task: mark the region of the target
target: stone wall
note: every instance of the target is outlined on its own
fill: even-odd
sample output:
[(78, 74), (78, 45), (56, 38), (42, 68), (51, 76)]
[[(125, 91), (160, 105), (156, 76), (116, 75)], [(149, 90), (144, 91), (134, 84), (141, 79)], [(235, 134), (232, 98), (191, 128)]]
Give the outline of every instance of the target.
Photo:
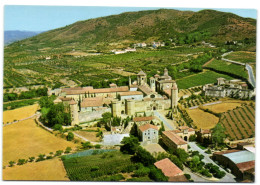
[(111, 108), (105, 108), (107, 109), (97, 110), (99, 111), (87, 112), (80, 112), (79, 115), (79, 123), (81, 123), (96, 120), (94, 119), (99, 119), (101, 118), (103, 113), (108, 112), (112, 113), (111, 112)]

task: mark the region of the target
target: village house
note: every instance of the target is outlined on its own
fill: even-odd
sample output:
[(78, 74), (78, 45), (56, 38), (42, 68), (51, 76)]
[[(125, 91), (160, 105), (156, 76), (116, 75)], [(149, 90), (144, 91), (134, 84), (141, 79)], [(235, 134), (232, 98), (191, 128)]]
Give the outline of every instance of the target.
[(179, 148), (184, 149), (187, 153), (188, 151), (188, 145), (186, 141), (185, 141), (179, 136), (173, 131), (175, 130), (170, 130), (168, 131), (163, 131), (162, 134), (162, 140), (165, 145), (169, 148), (174, 149), (172, 150), (177, 150)]
[(146, 125), (139, 126), (138, 129), (138, 133), (140, 138), (142, 138), (142, 143), (145, 144), (158, 143), (158, 127), (154, 125), (150, 124), (144, 124)]
[(140, 126), (146, 124), (148, 124), (149, 122), (149, 124), (153, 121), (155, 121), (155, 117), (151, 116), (147, 116), (149, 117), (135, 117), (133, 118), (133, 122), (134, 122), (138, 125)]
[(207, 129), (200, 129), (200, 130), (196, 132), (197, 138), (198, 141), (202, 143), (203, 143), (205, 139), (210, 140), (211, 140), (211, 132), (212, 134), (211, 130)]
[(166, 158), (164, 159), (163, 159), (154, 163), (154, 164), (158, 169), (162, 170), (162, 173), (169, 178), (168, 181), (171, 182), (188, 182), (187, 178), (185, 177), (184, 172), (175, 165), (170, 159)]

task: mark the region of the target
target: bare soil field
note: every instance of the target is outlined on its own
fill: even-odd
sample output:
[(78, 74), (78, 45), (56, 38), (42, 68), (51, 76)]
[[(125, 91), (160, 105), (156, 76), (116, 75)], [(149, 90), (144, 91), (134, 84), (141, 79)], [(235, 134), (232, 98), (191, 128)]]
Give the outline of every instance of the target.
[(39, 162), (27, 163), (23, 165), (19, 166), (9, 167), (5, 169), (3, 169), (3, 180), (39, 180), (46, 181), (50, 180), (55, 181), (69, 181), (68, 177), (67, 176), (66, 171), (63, 165), (63, 162), (58, 158), (54, 158), (56, 159), (52, 159)]
[(202, 128), (203, 129), (209, 129), (213, 128), (218, 122), (219, 120), (220, 119), (212, 114), (205, 112), (204, 111), (197, 108), (198, 109), (191, 109), (193, 110), (187, 109), (187, 112), (193, 121), (194, 123), (198, 128), (198, 129)]
[(29, 119), (3, 127), (3, 165), (7, 165), (11, 160), (16, 162), (20, 159), (27, 159), (30, 157), (36, 157), (40, 154), (48, 154), (51, 152), (55, 152), (58, 150), (65, 150), (67, 146), (73, 148), (77, 146), (77, 145), (64, 139), (58, 137), (48, 132), (42, 128), (36, 125), (35, 121), (33, 119)]
[(5, 123), (9, 122), (9, 123), (14, 121), (15, 120), (20, 120), (31, 116), (36, 113), (36, 112), (39, 107), (38, 103), (33, 105), (27, 106), (19, 108), (12, 110), (4, 111), (3, 114), (3, 122)]
[(96, 134), (99, 132), (94, 132), (80, 131), (76, 131), (73, 133), (75, 133), (85, 138), (90, 141), (95, 142), (99, 142), (100, 141), (100, 137), (96, 137)]

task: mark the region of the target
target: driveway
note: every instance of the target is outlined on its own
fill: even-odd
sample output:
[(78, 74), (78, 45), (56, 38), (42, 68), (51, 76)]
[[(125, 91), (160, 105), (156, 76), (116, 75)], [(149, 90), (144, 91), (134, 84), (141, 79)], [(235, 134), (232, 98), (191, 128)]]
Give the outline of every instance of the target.
[(195, 151), (197, 151), (204, 156), (204, 159), (202, 161), (206, 163), (211, 163), (219, 167), (221, 169), (219, 170), (225, 171), (226, 175), (221, 179), (218, 181), (216, 182), (236, 182), (235, 180), (235, 176), (233, 174), (229, 173), (228, 173), (222, 168), (213, 161), (209, 156), (209, 154), (205, 153), (201, 148), (197, 146), (195, 142), (188, 142), (189, 146), (190, 146), (190, 150)]
[(163, 122), (164, 126), (166, 126), (166, 127), (170, 129), (168, 130), (174, 130), (174, 127), (169, 123), (168, 122), (164, 116), (165, 115), (163, 115), (160, 113), (156, 111), (154, 111), (154, 115), (157, 117)]

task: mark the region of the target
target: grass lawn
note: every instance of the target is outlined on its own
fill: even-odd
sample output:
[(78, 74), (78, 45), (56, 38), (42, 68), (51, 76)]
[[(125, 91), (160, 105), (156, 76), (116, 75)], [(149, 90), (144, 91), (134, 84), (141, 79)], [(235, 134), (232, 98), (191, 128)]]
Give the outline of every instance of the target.
[(122, 154), (122, 153), (118, 151), (114, 151), (112, 152), (106, 152), (108, 153), (94, 155), (75, 158), (65, 159), (63, 159), (64, 165), (70, 180), (79, 181), (90, 181), (101, 180), (101, 181), (106, 179), (110, 176), (121, 174), (121, 171), (131, 165), (132, 163), (130, 159), (130, 155), (126, 154)]
[(196, 86), (203, 85), (210, 83), (215, 83), (217, 80), (217, 78), (222, 77), (228, 79), (233, 79), (230, 76), (214, 72), (215, 71), (207, 71), (193, 75), (177, 80), (176, 81), (179, 89), (185, 89)]
[(48, 154), (51, 152), (55, 152), (58, 150), (64, 150), (68, 147), (75, 148), (77, 145), (64, 139), (58, 137), (48, 132), (42, 128), (36, 125), (35, 121), (31, 119), (26, 120), (3, 127), (3, 165), (7, 165), (11, 160), (16, 162), (20, 159), (27, 159), (30, 157), (36, 157), (40, 154)]
[(57, 181), (66, 181), (70, 180), (68, 178), (62, 162), (60, 158), (54, 158), (56, 159), (52, 159), (39, 162), (27, 163), (23, 165), (19, 166), (15, 166), (10, 168), (3, 169), (3, 180), (35, 180), (50, 181), (48, 180)]

